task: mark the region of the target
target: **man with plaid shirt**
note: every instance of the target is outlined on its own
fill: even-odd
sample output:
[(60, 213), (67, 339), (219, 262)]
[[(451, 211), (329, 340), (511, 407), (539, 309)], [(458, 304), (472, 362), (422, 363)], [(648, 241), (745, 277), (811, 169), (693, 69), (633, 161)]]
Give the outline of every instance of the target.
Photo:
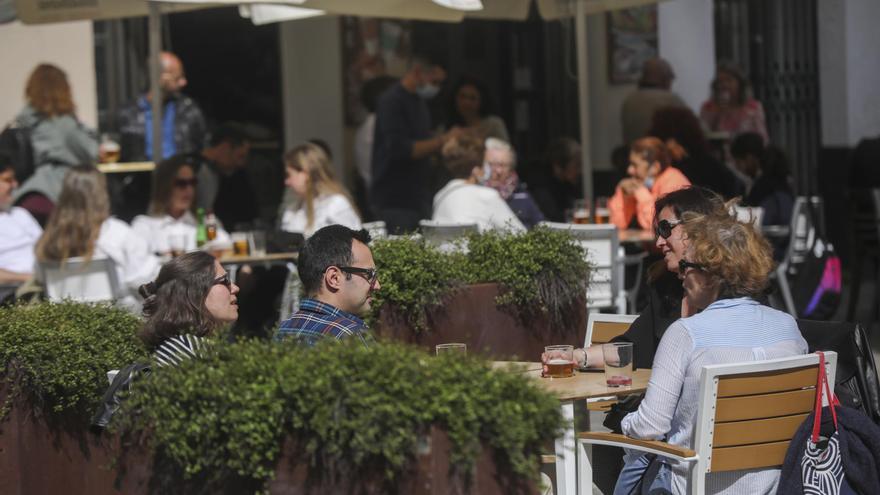
[(366, 346), (374, 340), (360, 316), (369, 311), (372, 300), (372, 293), (380, 288), (374, 261), (368, 245), (370, 238), (365, 230), (355, 231), (341, 225), (332, 225), (318, 230), (308, 240), (299, 254), (298, 269), (307, 297), (302, 302), (297, 312), (281, 324), (277, 339), (294, 338), (302, 343), (310, 346), (325, 338), (345, 339), (356, 338)]

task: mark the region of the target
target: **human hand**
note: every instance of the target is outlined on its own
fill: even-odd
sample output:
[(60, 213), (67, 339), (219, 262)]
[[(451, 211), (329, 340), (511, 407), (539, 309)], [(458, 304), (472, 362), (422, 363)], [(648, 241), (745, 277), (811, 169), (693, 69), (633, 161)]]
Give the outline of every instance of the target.
[(631, 177), (620, 180), (618, 186), (625, 195), (633, 195), (638, 188), (642, 187), (643, 183), (639, 180)]

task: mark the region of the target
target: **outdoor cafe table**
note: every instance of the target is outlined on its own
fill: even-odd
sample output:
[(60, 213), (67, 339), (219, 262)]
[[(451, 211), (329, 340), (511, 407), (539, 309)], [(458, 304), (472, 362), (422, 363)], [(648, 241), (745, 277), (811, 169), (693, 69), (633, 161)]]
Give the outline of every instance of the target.
[(608, 388), (605, 383), (605, 376), (603, 372), (576, 372), (572, 378), (543, 378), (541, 374), (542, 366), (540, 362), (495, 361), (492, 366), (494, 368), (516, 373), (521, 373), (535, 380), (536, 384), (559, 399), (565, 425), (562, 435), (555, 440), (557, 487), (556, 494), (575, 495), (577, 491), (577, 468), (575, 456), (575, 439), (576, 429), (574, 411), (575, 403), (584, 404), (588, 399), (627, 395), (635, 393), (641, 393), (646, 390), (651, 371), (647, 369), (634, 370), (632, 386), (626, 387)]
[(220, 263), (227, 269), (231, 280), (235, 282), (238, 269), (243, 265), (262, 265), (267, 267), (274, 266), (285, 266), (289, 263), (295, 262), (298, 257), (298, 253), (294, 252), (288, 252), (284, 253), (271, 253), (260, 255), (226, 255), (219, 258)]

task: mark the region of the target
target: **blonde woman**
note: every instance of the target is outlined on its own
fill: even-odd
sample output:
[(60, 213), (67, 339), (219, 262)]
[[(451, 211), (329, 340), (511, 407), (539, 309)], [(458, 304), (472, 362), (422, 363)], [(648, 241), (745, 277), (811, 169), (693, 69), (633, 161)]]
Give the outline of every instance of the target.
[(105, 176), (93, 166), (76, 166), (71, 168), (64, 178), (57, 206), (50, 217), (45, 230), (35, 249), (36, 257), (39, 262), (62, 262), (77, 257), (88, 260), (108, 257), (114, 261), (121, 286), (126, 289), (126, 293), (119, 302), (124, 306), (139, 311), (140, 303), (137, 295), (139, 286), (155, 278), (160, 268), (158, 258), (149, 252), (147, 243), (124, 222), (111, 217)]
[(307, 142), (287, 152), (284, 157), (286, 172), (285, 185), (294, 193), (295, 198), (291, 205), (285, 208), (281, 216), (280, 228), (285, 231), (303, 233), (307, 238), (320, 228), (334, 224), (340, 224), (356, 230), (361, 228), (361, 220), (352, 200), (346, 190), (334, 177), (328, 156), (319, 146)]

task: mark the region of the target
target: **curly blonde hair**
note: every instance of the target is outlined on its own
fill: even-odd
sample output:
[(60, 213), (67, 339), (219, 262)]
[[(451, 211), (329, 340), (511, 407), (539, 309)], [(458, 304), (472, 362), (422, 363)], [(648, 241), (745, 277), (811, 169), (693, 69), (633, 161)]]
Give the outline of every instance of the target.
[(731, 215), (720, 213), (704, 215), (687, 212), (682, 215), (684, 233), (689, 243), (690, 261), (701, 266), (719, 286), (720, 298), (743, 297), (758, 298), (763, 294), (769, 284), (769, 275), (774, 267), (771, 248), (767, 240), (758, 232), (753, 224), (741, 222)]

